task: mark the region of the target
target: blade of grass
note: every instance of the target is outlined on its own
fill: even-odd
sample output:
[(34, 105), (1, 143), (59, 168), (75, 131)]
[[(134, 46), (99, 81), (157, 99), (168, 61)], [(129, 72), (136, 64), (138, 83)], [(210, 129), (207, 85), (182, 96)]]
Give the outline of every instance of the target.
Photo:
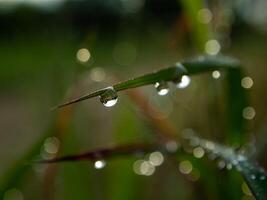
[[(179, 63), (177, 63), (173, 66), (168, 68), (162, 69), (158, 71), (124, 81), (116, 84), (112, 86), (116, 92), (128, 89), (133, 88), (139, 87), (147, 85), (154, 84), (161, 81), (176, 81), (180, 79), (184, 74), (191, 75), (201, 73), (208, 71), (224, 68), (224, 69), (233, 68), (239, 67), (239, 61), (235, 59), (229, 57), (223, 56), (202, 56), (186, 61)], [(109, 87), (107, 88), (101, 89), (91, 93), (82, 96), (78, 98), (65, 103), (59, 105), (51, 109), (59, 108), (75, 103), (88, 99), (99, 96), (109, 89)]]
[(195, 136), (191, 136), (187, 138), (191, 141), (191, 144), (193, 140), (195, 144), (195, 146), (200, 146), (206, 150), (206, 151), (218, 156), (226, 162), (234, 166), (237, 171), (242, 175), (250, 189), (256, 199), (264, 200), (267, 199), (267, 174), (265, 170), (259, 166), (258, 166), (254, 160), (252, 160), (244, 155), (237, 152), (232, 148), (227, 146), (216, 143), (209, 140), (201, 139)]

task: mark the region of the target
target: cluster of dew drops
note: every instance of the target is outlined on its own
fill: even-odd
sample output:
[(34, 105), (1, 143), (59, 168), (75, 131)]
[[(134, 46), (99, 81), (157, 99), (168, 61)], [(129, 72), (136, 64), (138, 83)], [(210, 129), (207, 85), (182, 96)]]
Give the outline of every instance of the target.
[[(244, 155), (240, 153), (234, 151), (234, 150), (212, 142), (207, 140), (203, 140), (192, 134), (187, 134), (184, 139), (188, 139), (191, 146), (195, 148), (194, 150), (198, 149), (198, 153), (200, 148), (204, 152), (200, 155), (204, 155), (205, 151), (209, 153), (209, 158), (213, 160), (217, 158), (221, 158), (221, 159), (218, 163), (218, 168), (222, 169), (225, 168), (229, 170), (231, 170), (233, 165), (235, 167), (237, 171), (242, 172), (243, 170), (244, 174), (249, 174), (249, 178), (252, 180), (256, 180), (257, 179), (261, 181), (265, 181), (267, 180), (267, 176), (266, 172), (263, 168), (259, 167), (257, 163), (253, 163), (249, 162), (247, 157)], [(194, 153), (193, 151), (194, 155), (199, 158), (198, 155), (199, 154), (195, 155), (195, 150)]]
[[(117, 93), (113, 87), (108, 87), (100, 96), (100, 102), (106, 107), (111, 107), (115, 105), (117, 103), (118, 97)], [(154, 85), (157, 91), (158, 95), (163, 96), (168, 94), (169, 92), (169, 87), (167, 82), (165, 81), (159, 81), (161, 82), (156, 82)], [(182, 75), (179, 80), (173, 82), (175, 83), (177, 88), (181, 89), (185, 88), (190, 84), (191, 80), (189, 76), (185, 75)]]

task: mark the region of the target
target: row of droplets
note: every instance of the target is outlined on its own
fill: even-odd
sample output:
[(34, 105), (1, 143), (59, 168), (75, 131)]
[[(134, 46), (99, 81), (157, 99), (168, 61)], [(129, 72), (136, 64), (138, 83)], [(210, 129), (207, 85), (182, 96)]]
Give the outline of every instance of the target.
[(251, 174), (249, 178), (253, 180), (259, 179), (257, 180), (265, 181), (267, 178), (266, 171), (258, 166), (257, 167), (250, 163), (245, 155), (236, 152), (232, 149), (215, 143), (210, 141), (201, 139), (194, 135), (193, 130), (189, 129), (185, 131), (185, 139), (188, 139), (189, 141), (190, 146), (194, 147), (192, 154), (197, 158), (200, 158), (204, 156), (205, 152), (205, 151), (209, 153), (209, 158), (213, 160), (217, 158), (221, 158), (222, 159), (218, 161), (218, 167), (221, 169), (225, 168), (231, 171), (232, 167), (235, 167), (237, 171), (241, 172), (244, 170), (248, 170), (249, 172), (247, 173), (256, 172)]
[[(117, 103), (118, 97), (117, 93), (113, 87), (109, 87), (105, 89), (105, 90), (100, 96), (100, 100), (102, 104), (106, 107), (111, 107), (115, 105)], [(154, 85), (157, 91), (158, 95), (163, 96), (168, 94), (170, 89), (168, 84), (166, 81), (162, 80), (163, 81), (156, 82)], [(173, 81), (177, 88), (182, 89), (188, 87), (191, 81), (191, 79), (188, 75), (184, 75)], [(246, 89), (250, 89), (253, 85), (253, 79), (250, 77), (243, 77), (241, 81), (241, 86)], [(217, 70), (216, 70), (212, 72), (212, 77), (215, 79), (219, 79), (221, 76), (221, 72)], [(180, 66), (180, 62), (176, 65)]]
[[(100, 102), (106, 107), (111, 107), (115, 105), (117, 103), (118, 97), (117, 93), (113, 87), (108, 87), (100, 96)], [(165, 81), (159, 81), (161, 82), (156, 82), (154, 85), (157, 91), (158, 95), (163, 96), (168, 94), (170, 89), (169, 88), (168, 83)], [(174, 84), (175, 82), (177, 88), (181, 89), (185, 88), (190, 84), (191, 80), (189, 76), (185, 75), (184, 75), (178, 80), (180, 81), (174, 81)]]

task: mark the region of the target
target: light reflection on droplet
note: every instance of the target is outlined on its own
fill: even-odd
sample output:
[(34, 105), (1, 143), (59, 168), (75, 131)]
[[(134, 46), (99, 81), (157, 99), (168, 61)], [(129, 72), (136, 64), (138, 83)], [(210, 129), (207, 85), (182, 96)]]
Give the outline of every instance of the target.
[(219, 169), (223, 169), (226, 165), (224, 161), (223, 162), (222, 160), (218, 162), (218, 167)]
[(190, 77), (186, 75), (183, 75), (181, 78), (180, 83), (179, 81), (176, 85), (176, 87), (182, 89), (187, 87), (187, 85), (188, 87), (191, 81)]
[(157, 88), (157, 93), (161, 96), (163, 96), (167, 94), (168, 94), (169, 90), (168, 84), (166, 82), (162, 81), (163, 82), (157, 82), (155, 85), (156, 90)]
[(157, 166), (161, 165), (163, 163), (164, 159), (164, 157), (162, 153), (157, 151), (152, 153), (149, 155), (149, 160), (152, 165)]
[(243, 111), (243, 117), (246, 119), (250, 120), (254, 118), (256, 114), (255, 109), (254, 108), (249, 106), (249, 107), (244, 108)]
[(210, 150), (213, 150), (215, 148), (215, 144), (212, 142), (208, 141), (205, 143), (205, 147)]
[(140, 166), (140, 171), (142, 175), (150, 176), (151, 175), (155, 172), (155, 166), (153, 166), (150, 162), (146, 161), (143, 161)]
[(226, 166), (227, 169), (230, 170), (232, 169), (232, 164), (230, 163), (229, 162)]
[(101, 169), (105, 167), (106, 166), (106, 162), (103, 160), (97, 160), (96, 162), (95, 160), (94, 167), (97, 169)]
[(193, 167), (190, 161), (186, 160), (181, 162), (180, 161), (179, 168), (180, 172), (184, 174), (188, 174), (192, 171)]
[(253, 174), (249, 177), (253, 180), (257, 179), (255, 178), (257, 177)]
[(82, 62), (86, 62), (90, 59), (91, 55), (88, 49), (84, 48), (80, 49), (77, 51), (77, 52), (76, 56), (78, 60), (78, 61)]
[(136, 160), (133, 165), (133, 170), (136, 174), (141, 175), (143, 174), (141, 172), (140, 169), (141, 164), (145, 161), (143, 160)]
[(59, 139), (55, 137), (50, 137), (46, 139), (44, 143), (44, 149), (47, 153), (52, 154), (56, 154), (58, 151), (60, 143)]
[(21, 191), (15, 188), (13, 188), (8, 190), (4, 193), (3, 198), (3, 200), (22, 200), (24, 199), (23, 195)]
[(216, 70), (212, 72), (212, 77), (215, 79), (219, 79), (221, 75), (221, 73), (217, 70)]
[(106, 74), (103, 68), (99, 67), (95, 67), (97, 68), (93, 68), (90, 72), (90, 76), (91, 80), (98, 82), (100, 82), (104, 80), (106, 76)]
[(165, 144), (166, 146), (167, 151), (172, 153), (177, 151), (178, 147), (178, 146), (177, 142), (173, 141), (169, 141)]
[(206, 24), (210, 23), (210, 22), (212, 19), (212, 14), (210, 10), (206, 8), (202, 8), (204, 9), (200, 9), (197, 14), (197, 18), (199, 21), (200, 22), (204, 24)]
[(110, 88), (107, 88), (105, 92), (100, 95), (100, 100), (102, 104), (106, 107), (110, 107), (114, 106), (117, 102), (118, 98), (118, 96), (116, 92), (113, 87), (108, 87)]
[(193, 155), (197, 158), (202, 158), (204, 156), (205, 152), (203, 148), (201, 147), (197, 147), (193, 149)]
[(220, 51), (221, 47), (219, 42), (217, 40), (213, 39), (208, 41), (207, 41), (205, 45), (205, 50), (207, 54), (213, 55), (217, 55)]
[(250, 89), (253, 85), (253, 79), (250, 77), (244, 77), (241, 81), (241, 86), (246, 89)]

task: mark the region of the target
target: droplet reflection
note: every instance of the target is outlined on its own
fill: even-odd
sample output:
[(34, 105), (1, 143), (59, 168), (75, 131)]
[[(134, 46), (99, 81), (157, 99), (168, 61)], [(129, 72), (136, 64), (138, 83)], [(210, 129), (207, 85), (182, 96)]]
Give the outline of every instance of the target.
[(152, 153), (149, 155), (149, 160), (152, 165), (157, 166), (161, 165), (163, 163), (164, 159), (164, 157), (162, 153), (157, 151)]
[(117, 102), (118, 98), (118, 96), (116, 92), (113, 87), (110, 87), (106, 89), (105, 92), (100, 95), (100, 100), (102, 104), (106, 107), (110, 107), (114, 106)]
[(187, 85), (188, 87), (191, 81), (190, 77), (186, 75), (183, 75), (181, 78), (180, 83), (179, 81), (176, 85), (176, 87), (182, 89), (187, 87)]
[(95, 160), (94, 167), (97, 169), (101, 169), (105, 167), (106, 166), (106, 162), (103, 160), (97, 160), (96, 162)]
[(247, 107), (243, 109), (243, 117), (246, 119), (250, 120), (254, 118), (256, 114), (255, 109), (252, 107)]
[(163, 96), (167, 94), (168, 94), (169, 90), (168, 84), (166, 82), (162, 81), (161, 82), (157, 82), (155, 85), (156, 90), (157, 88), (157, 93), (161, 96)]
[(190, 161), (186, 160), (181, 162), (180, 161), (179, 168), (180, 172), (184, 174), (188, 174), (192, 171), (193, 167)]

